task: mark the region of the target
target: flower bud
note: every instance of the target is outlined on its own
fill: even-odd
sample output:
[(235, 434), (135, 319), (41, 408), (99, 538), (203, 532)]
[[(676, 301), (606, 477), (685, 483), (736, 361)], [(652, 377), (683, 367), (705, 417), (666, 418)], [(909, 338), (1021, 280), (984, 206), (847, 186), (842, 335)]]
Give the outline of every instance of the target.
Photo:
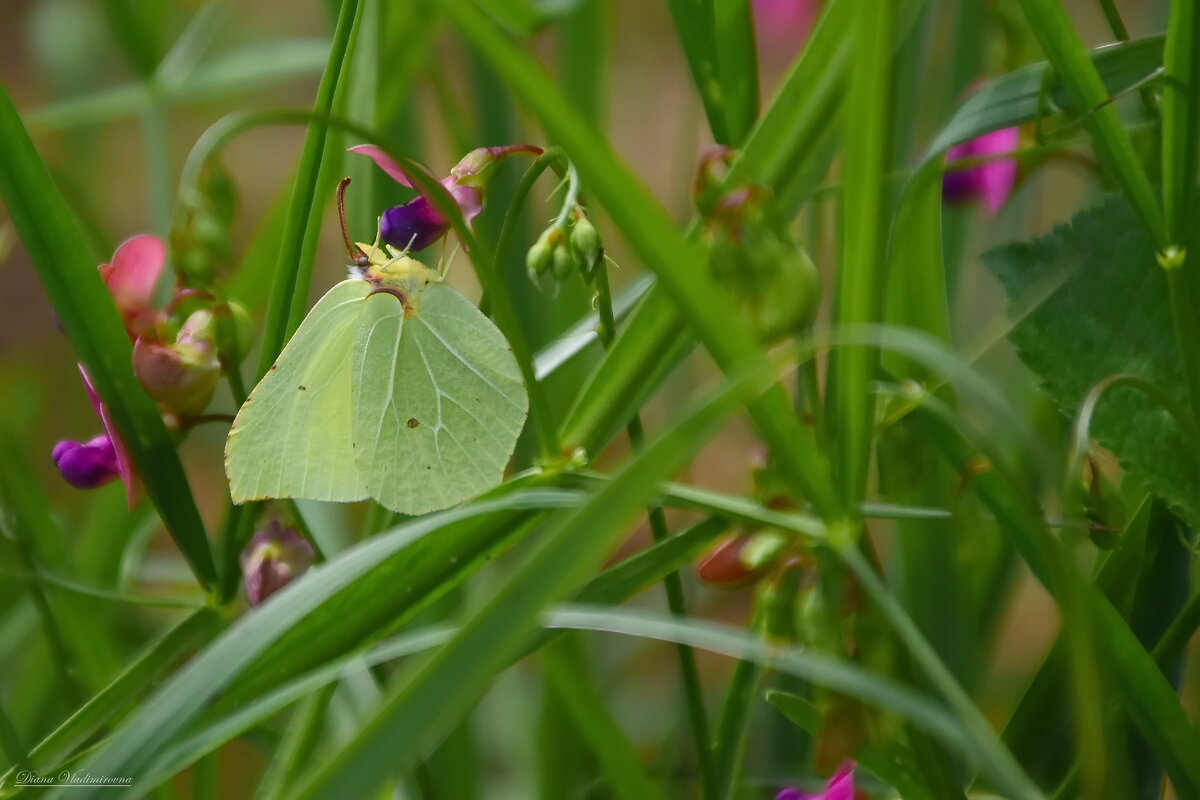
[(180, 330), (175, 345), (167, 345), (139, 338), (134, 344), (133, 359), (134, 373), (142, 385), (153, 398), (170, 409), (185, 415), (202, 413), (209, 403), (220, 377), (220, 365), (214, 341), (216, 330), (214, 315), (208, 309), (193, 312)]
[(51, 457), (65, 481), (76, 488), (85, 489), (94, 489), (111, 482), (121, 476), (116, 449), (107, 434), (101, 434), (84, 443), (68, 440), (58, 442), (53, 449)]
[(554, 249), (552, 259), (552, 272), (556, 280), (563, 281), (569, 278), (574, 270), (579, 266), (576, 254), (568, 243), (564, 241)]
[(277, 521), (271, 521), (265, 528), (256, 532), (243, 550), (240, 557), (246, 596), (251, 606), (257, 606), (309, 568), (315, 560), (315, 554), (311, 545), (293, 529), (284, 527)]
[(580, 213), (572, 228), (570, 241), (572, 245), (582, 258), (585, 278), (589, 278), (602, 257), (602, 244), (598, 231), (586, 216)]

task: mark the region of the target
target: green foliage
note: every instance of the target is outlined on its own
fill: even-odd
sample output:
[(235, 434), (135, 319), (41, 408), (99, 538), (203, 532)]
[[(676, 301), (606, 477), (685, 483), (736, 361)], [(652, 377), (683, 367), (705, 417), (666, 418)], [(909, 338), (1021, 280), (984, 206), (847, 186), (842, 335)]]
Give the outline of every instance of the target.
[[(993, 250), (984, 261), (1004, 285), (1015, 324), (1010, 336), (1022, 358), (1063, 413), (1073, 418), (1093, 387), (1112, 375), (1136, 375), (1162, 388), (1181, 408), (1188, 408), (1188, 398), (1171, 325), (1166, 276), (1155, 260), (1153, 244), (1127, 202), (1111, 197), (1097, 207), (1084, 211), (1038, 240)], [(1177, 419), (1157, 398), (1130, 386), (1118, 386), (1105, 392), (1091, 417), (1090, 435), (1120, 458), (1129, 475), (1148, 491), (1165, 500), (1191, 525), (1200, 525), (1200, 463)]]

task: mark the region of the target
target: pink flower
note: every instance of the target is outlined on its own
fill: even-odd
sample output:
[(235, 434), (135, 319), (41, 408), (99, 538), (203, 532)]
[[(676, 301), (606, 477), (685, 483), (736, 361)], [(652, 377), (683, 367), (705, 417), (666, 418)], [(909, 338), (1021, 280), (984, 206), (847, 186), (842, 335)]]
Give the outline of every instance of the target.
[(849, 762), (844, 762), (830, 779), (821, 793), (812, 795), (790, 788), (783, 789), (776, 796), (775, 800), (855, 800), (855, 789), (853, 779), (853, 765)]
[(998, 159), (956, 170), (953, 163), (958, 160), (990, 157), (1010, 153), (1016, 149), (1019, 143), (1019, 131), (1015, 126), (988, 133), (952, 147), (946, 153), (947, 170), (943, 177), (943, 198), (947, 203), (969, 202), (978, 198), (991, 215), (997, 213), (1012, 191), (1017, 175), (1017, 161), (1013, 158)]
[(154, 291), (165, 264), (166, 249), (162, 241), (155, 236), (148, 234), (140, 234), (126, 240), (116, 249), (111, 263), (99, 266), (99, 271), (121, 315), (127, 330), (132, 338), (152, 333), (161, 316), (161, 311), (152, 305)]
[[(380, 217), (379, 232), (382, 242), (404, 250), (419, 251), (434, 243), (450, 229), (450, 221), (437, 208), (430, 198), (421, 193), (418, 197), (402, 205), (386, 209)], [(510, 146), (479, 148), (466, 155), (441, 182), (458, 205), (465, 220), (470, 221), (483, 210), (483, 191), (486, 185), (485, 172), (500, 159), (515, 152), (542, 153), (541, 149), (530, 145), (512, 145)], [(367, 155), (386, 173), (403, 186), (415, 189), (406, 171), (381, 149), (372, 145), (358, 145), (347, 149), (351, 152)]]

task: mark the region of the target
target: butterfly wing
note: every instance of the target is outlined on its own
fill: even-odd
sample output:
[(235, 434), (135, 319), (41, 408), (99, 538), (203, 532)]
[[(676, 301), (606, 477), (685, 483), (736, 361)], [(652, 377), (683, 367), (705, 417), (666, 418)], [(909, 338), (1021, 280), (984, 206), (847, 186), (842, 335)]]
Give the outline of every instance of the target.
[(235, 418), (226, 443), (225, 466), (234, 502), (271, 498), (304, 498), (329, 501), (352, 501), (367, 498), (367, 489), (356, 467), (352, 443), (351, 380), (351, 352), (370, 284), (356, 279), (337, 283), (312, 309), (271, 369), (250, 394)]
[(500, 330), (462, 295), (444, 284), (433, 283), (410, 299), (410, 314), (396, 296), (382, 292), (367, 299), (355, 346), (352, 388), (355, 452), (370, 495), (384, 506), (403, 513), (417, 514), (448, 507), (498, 485), (527, 416), (528, 398), (515, 360)]

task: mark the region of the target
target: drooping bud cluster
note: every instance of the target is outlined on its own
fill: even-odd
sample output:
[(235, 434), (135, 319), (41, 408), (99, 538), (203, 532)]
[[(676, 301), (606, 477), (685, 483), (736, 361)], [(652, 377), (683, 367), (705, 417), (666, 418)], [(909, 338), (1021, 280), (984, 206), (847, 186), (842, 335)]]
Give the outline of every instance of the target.
[(603, 264), (604, 253), (599, 233), (588, 217), (582, 205), (573, 202), (572, 207), (564, 211), (540, 236), (527, 253), (526, 266), (531, 281), (540, 286), (548, 279), (560, 284), (578, 271), (586, 283), (591, 283), (597, 269)]
[(285, 528), (279, 521), (273, 520), (255, 533), (240, 555), (245, 593), (250, 606), (257, 606), (307, 570), (315, 562), (315, 553), (310, 543), (292, 528)]
[(763, 340), (769, 341), (804, 330), (812, 322), (820, 301), (820, 280), (814, 263), (796, 239), (787, 220), (778, 210), (773, 195), (764, 187), (745, 183), (728, 186), (716, 174), (716, 166), (728, 163), (732, 156), (731, 150), (716, 150), (702, 161), (696, 181), (696, 202), (704, 222), (704, 237), (709, 246), (710, 276), (727, 291), (735, 307)]

